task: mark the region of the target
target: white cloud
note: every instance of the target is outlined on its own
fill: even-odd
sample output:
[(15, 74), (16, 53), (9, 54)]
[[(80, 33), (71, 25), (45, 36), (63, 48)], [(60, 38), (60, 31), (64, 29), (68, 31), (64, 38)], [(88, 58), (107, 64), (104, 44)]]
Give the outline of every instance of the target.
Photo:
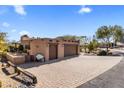
[(9, 27), (11, 25), (9, 23), (5, 22), (3, 22), (2, 25), (4, 27)]
[(14, 9), (17, 14), (22, 15), (22, 16), (27, 14), (24, 8), (24, 6), (18, 5), (13, 7), (15, 8)]
[(18, 33), (22, 36), (23, 35), (29, 35), (31, 34), (27, 31), (25, 30), (23, 30)]
[(82, 6), (80, 10), (78, 12), (79, 14), (88, 13), (92, 12), (92, 9), (88, 7), (84, 6)]
[(17, 30), (16, 29), (12, 29), (11, 32), (16, 32)]

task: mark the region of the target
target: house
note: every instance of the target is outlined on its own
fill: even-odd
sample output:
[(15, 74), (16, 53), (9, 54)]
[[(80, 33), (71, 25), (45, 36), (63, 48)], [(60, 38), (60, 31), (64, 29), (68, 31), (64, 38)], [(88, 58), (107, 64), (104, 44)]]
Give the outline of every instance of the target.
[(21, 43), (24, 47), (24, 48), (28, 50), (28, 54), (30, 57), (30, 61), (36, 61), (36, 55), (41, 54), (43, 57), (44, 55), (45, 61), (47, 61), (57, 59), (63, 59), (63, 58), (68, 56), (79, 55), (80, 50), (79, 41), (73, 40), (65, 40), (59, 39), (43, 38), (30, 38), (30, 37), (26, 35), (22, 35), (24, 36), (21, 36)]

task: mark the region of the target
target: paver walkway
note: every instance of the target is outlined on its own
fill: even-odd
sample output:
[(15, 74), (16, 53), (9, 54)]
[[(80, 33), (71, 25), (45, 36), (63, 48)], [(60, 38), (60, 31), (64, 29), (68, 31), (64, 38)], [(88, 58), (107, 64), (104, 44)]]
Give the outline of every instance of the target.
[(20, 66), (26, 68), (26, 70), (30, 72), (36, 76), (38, 80), (38, 85), (37, 83), (36, 87), (45, 87), (49, 88), (66, 87), (66, 88), (73, 87), (77, 87), (90, 80), (96, 77), (110, 69), (114, 66), (118, 64), (122, 58), (123, 57), (117, 57), (99, 56), (87, 56), (79, 55), (81, 56), (77, 57), (61, 61), (53, 63), (48, 64), (40, 65), (40, 63), (28, 63)]

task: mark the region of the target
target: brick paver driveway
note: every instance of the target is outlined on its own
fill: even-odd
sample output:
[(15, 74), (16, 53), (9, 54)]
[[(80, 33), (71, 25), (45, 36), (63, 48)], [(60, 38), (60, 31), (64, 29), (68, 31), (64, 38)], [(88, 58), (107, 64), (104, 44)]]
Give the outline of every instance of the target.
[(94, 56), (86, 56), (80, 55), (79, 57), (75, 57), (75, 58), (68, 59), (53, 63), (41, 65), (41, 63), (28, 63), (20, 66), (23, 67), (28, 71), (32, 73), (37, 77), (38, 81), (36, 87), (45, 87), (50, 88), (50, 87), (54, 88), (61, 87), (75, 87), (79, 86), (84, 83), (96, 77), (104, 72), (108, 70), (114, 66), (119, 63), (122, 58), (123, 57), (116, 57)]

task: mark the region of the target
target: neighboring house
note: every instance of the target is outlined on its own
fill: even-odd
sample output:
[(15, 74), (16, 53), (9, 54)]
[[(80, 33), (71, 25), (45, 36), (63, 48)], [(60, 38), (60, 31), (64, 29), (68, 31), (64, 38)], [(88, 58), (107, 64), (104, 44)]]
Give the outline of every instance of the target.
[(24, 36), (21, 36), (21, 43), (24, 47), (24, 48), (28, 50), (28, 53), (30, 57), (31, 62), (32, 61), (36, 61), (36, 55), (40, 54), (44, 56), (45, 57), (45, 61), (56, 59), (61, 59), (68, 56), (79, 55), (80, 49), (79, 45), (79, 41), (71, 40), (54, 39), (46, 38), (30, 38), (26, 35), (22, 35)]

